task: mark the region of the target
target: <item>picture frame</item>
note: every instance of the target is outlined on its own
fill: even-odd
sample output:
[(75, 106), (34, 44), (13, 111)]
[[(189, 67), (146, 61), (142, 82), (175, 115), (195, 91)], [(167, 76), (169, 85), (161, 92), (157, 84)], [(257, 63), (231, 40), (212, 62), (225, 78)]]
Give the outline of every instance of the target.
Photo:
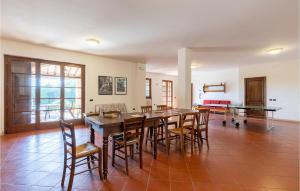
[(115, 77), (115, 95), (127, 95), (127, 78), (125, 77)]
[(98, 76), (98, 95), (113, 95), (113, 77), (109, 76)]

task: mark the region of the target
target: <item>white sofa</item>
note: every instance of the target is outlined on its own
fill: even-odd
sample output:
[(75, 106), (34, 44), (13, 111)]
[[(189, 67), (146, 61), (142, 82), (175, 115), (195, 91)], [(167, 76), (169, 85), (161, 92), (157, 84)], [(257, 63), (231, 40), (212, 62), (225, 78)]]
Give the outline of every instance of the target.
[(98, 114), (103, 115), (103, 112), (112, 111), (120, 111), (122, 113), (126, 113), (127, 111), (127, 109), (125, 103), (113, 103), (111, 104), (96, 104), (95, 107), (95, 113), (100, 113)]

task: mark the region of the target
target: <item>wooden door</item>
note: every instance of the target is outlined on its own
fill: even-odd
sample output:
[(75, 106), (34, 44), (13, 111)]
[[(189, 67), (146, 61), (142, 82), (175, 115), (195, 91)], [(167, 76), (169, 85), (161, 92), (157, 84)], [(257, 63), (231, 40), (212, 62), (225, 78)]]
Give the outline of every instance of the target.
[[(245, 78), (245, 104), (248, 105), (262, 106), (265, 105), (265, 101), (266, 97), (265, 95), (266, 89), (266, 78), (264, 77), (257, 77), (253, 78)], [(249, 116), (258, 117), (262, 118), (265, 117), (265, 113), (264, 111), (256, 110), (247, 110), (247, 115)]]

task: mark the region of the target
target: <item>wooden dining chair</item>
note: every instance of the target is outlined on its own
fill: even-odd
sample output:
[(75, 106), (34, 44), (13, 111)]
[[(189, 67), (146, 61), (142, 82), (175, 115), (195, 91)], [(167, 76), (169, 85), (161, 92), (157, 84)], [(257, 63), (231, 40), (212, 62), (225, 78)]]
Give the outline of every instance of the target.
[[(85, 172), (95, 170), (93, 169), (98, 169), (101, 181), (103, 179), (102, 172), (102, 149), (99, 147), (89, 142), (83, 144), (77, 145), (76, 145), (74, 125), (72, 123), (68, 123), (62, 120), (60, 120), (60, 125), (62, 132), (63, 139), (64, 145), (64, 160), (63, 173), (61, 183), (62, 188), (64, 185), (65, 178), (66, 174), (66, 170), (69, 169), (70, 171), (70, 176), (67, 190), (70, 191), (72, 190), (72, 188), (74, 176)], [(75, 173), (75, 167), (81, 166), (85, 164), (87, 164), (88, 168), (89, 169), (85, 170)], [(98, 162), (98, 166), (93, 166), (95, 167), (91, 168), (91, 163), (94, 163), (96, 161)]]
[[(113, 114), (117, 115), (118, 118), (121, 114), (122, 113), (118, 110), (112, 110), (110, 111), (103, 111), (103, 116), (105, 117), (107, 115)], [(115, 133), (110, 134), (110, 137), (120, 136), (123, 134), (119, 132)], [(110, 141), (112, 140), (111, 138)]]
[[(153, 137), (153, 127), (149, 126), (151, 127), (147, 127), (145, 143), (146, 147), (148, 142), (149, 140), (152, 147)], [(152, 106), (141, 106), (141, 110), (143, 114), (144, 113), (152, 112)]]
[(152, 106), (141, 106), (141, 109), (142, 113), (152, 112)]
[[(178, 121), (171, 118), (171, 120), (168, 120), (167, 125), (168, 127), (174, 125), (175, 128), (179, 127), (178, 126)], [(167, 105), (157, 105), (157, 110), (160, 111), (167, 111), (168, 109)], [(163, 129), (165, 128), (162, 128), (162, 130), (161, 134), (164, 135)], [(165, 123), (164, 119), (163, 121), (162, 119), (162, 123)]]
[(170, 141), (172, 137), (172, 135), (175, 135), (175, 138), (179, 137), (180, 139), (180, 148), (182, 152), (185, 144), (185, 143), (190, 142), (191, 144), (191, 152), (193, 152), (194, 140), (194, 128), (196, 116), (195, 112), (191, 112), (191, 113), (182, 114), (180, 117), (180, 124), (178, 128), (170, 129), (168, 129), (168, 134), (167, 132), (168, 140), (168, 147), (170, 150)]
[[(141, 169), (143, 165), (142, 160), (142, 149), (144, 133), (145, 117), (146, 116), (141, 116), (143, 117), (136, 117), (132, 118), (124, 119), (122, 137), (115, 137), (113, 138), (112, 151), (112, 166), (114, 166), (115, 162), (115, 156), (117, 156), (122, 159), (125, 160), (125, 167), (127, 176), (129, 174), (128, 169), (128, 147), (130, 150), (130, 155), (133, 160), (134, 154), (134, 145), (138, 146), (138, 150), (140, 166)], [(116, 151), (119, 151), (119, 153), (123, 153), (125, 155), (123, 156), (116, 154)]]
[(157, 106), (157, 110), (161, 111), (162, 110), (167, 110), (167, 105), (157, 105), (156, 108)]
[[(209, 147), (208, 134), (208, 125), (209, 119), (210, 109), (200, 109), (197, 118), (197, 122), (195, 130), (195, 135), (198, 140), (198, 144), (199, 143), (199, 139), (202, 144), (204, 139), (205, 140), (207, 145), (207, 147)], [(202, 137), (202, 132), (205, 132), (205, 138)]]

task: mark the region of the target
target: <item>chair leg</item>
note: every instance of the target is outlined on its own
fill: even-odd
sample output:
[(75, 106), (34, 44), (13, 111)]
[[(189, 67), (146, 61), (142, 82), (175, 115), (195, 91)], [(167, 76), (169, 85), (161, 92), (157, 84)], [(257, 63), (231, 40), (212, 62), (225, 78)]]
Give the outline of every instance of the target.
[(152, 141), (153, 139), (153, 127), (149, 127), (150, 129), (150, 141), (151, 139), (150, 144), (152, 148), (153, 145)]
[(131, 145), (130, 147), (130, 151), (131, 159), (133, 159), (134, 158), (133, 153), (134, 145)]
[(115, 143), (113, 138), (112, 147), (112, 166), (114, 166), (115, 162)]
[(99, 151), (98, 156), (98, 168), (100, 179), (103, 180), (103, 176), (102, 165), (102, 151)]
[(180, 142), (181, 152), (183, 152), (184, 146), (184, 135), (180, 135)]
[(143, 166), (142, 153), (143, 153), (142, 150), (142, 144), (139, 144), (139, 157), (140, 167), (142, 170)]
[[(168, 148), (167, 152), (169, 156), (170, 150), (170, 133), (168, 130), (167, 135), (166, 139), (169, 141), (167, 141), (168, 147), (166, 148)], [(177, 143), (177, 138), (176, 141)]]
[(190, 139), (191, 143), (191, 153), (193, 153), (194, 143), (194, 135), (195, 134), (191, 133), (191, 141)]
[(208, 135), (208, 131), (206, 131), (206, 139), (207, 147), (209, 147)]
[(197, 129), (196, 133), (197, 141), (199, 152), (200, 150), (200, 140), (199, 131)]
[(65, 178), (67, 165), (67, 157), (65, 153), (64, 157), (64, 161), (63, 172), (61, 183), (62, 188), (64, 185)]
[(75, 159), (76, 158), (72, 157), (71, 164), (71, 169), (69, 181), (68, 187), (68, 191), (71, 191), (72, 189), (73, 182), (75, 171)]
[(93, 160), (93, 157), (91, 156), (87, 156), (87, 161), (88, 169), (91, 171), (90, 159)]
[(147, 146), (149, 135), (150, 127), (148, 127), (147, 130), (145, 142), (146, 147)]
[(203, 142), (202, 133), (203, 132), (199, 131), (199, 135), (201, 143), (202, 145)]
[(127, 151), (127, 147), (125, 144), (124, 149), (125, 159), (125, 163), (126, 173), (128, 176), (128, 158)]
[(161, 129), (161, 137), (163, 140), (164, 136), (164, 126), (162, 126)]

